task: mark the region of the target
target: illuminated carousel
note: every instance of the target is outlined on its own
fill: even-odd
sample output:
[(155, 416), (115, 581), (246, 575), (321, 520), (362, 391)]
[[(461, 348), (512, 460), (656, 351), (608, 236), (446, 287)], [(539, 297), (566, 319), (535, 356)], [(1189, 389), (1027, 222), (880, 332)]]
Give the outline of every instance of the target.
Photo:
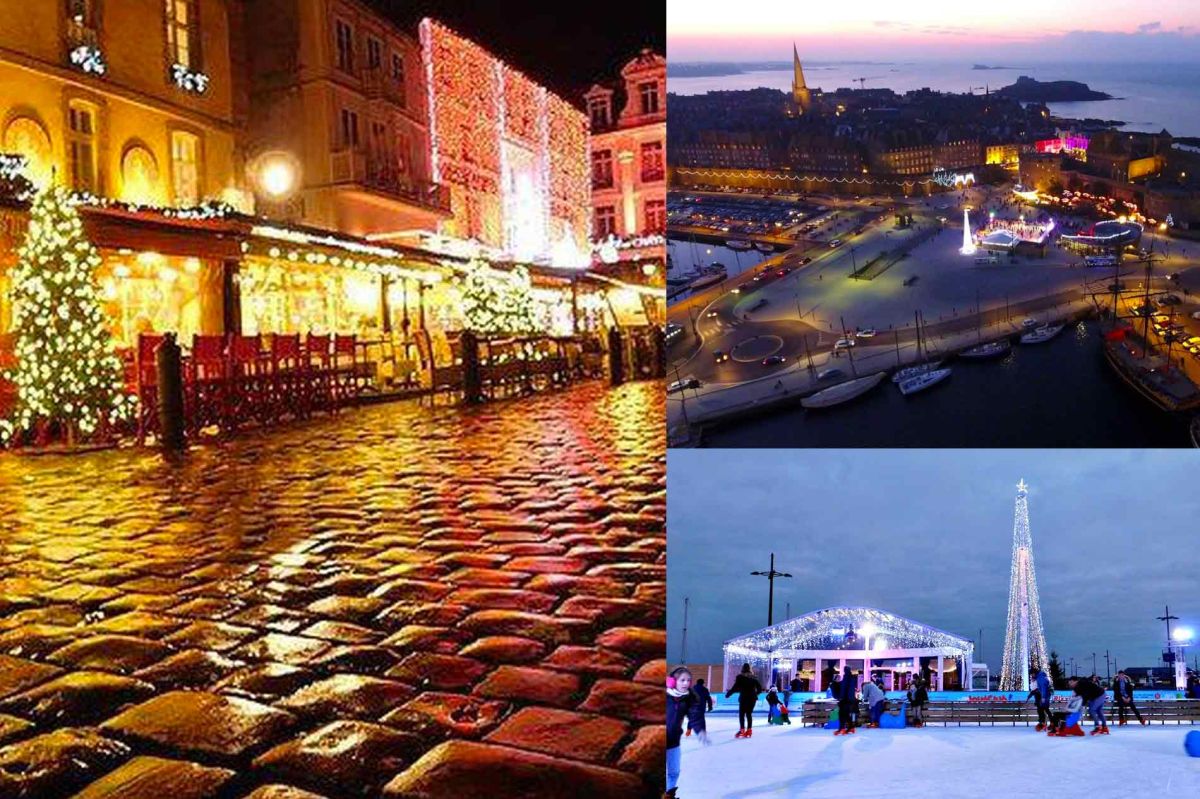
[(972, 690), (971, 681), (962, 677), (972, 673), (974, 643), (969, 639), (878, 609), (866, 607), (835, 607), (814, 611), (724, 642), (725, 690), (746, 662), (763, 685), (787, 685), (797, 676), (807, 691), (825, 691), (835, 673), (841, 675), (848, 666), (861, 685), (863, 673), (882, 677), (885, 690), (904, 690), (918, 674), (926, 678), (932, 690)]

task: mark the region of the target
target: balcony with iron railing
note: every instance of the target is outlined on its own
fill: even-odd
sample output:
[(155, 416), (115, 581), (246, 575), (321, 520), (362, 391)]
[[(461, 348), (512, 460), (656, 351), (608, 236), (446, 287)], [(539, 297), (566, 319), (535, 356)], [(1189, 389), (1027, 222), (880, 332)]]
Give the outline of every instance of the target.
[(87, 73), (102, 75), (108, 70), (100, 45), (99, 29), (81, 17), (71, 17), (67, 19), (65, 33), (65, 55), (68, 62), (77, 68)]
[(358, 186), (393, 198), (447, 214), (451, 211), (450, 187), (414, 179), (401, 172), (385, 158), (376, 158), (363, 149), (347, 148), (332, 153), (331, 182), (336, 185)]

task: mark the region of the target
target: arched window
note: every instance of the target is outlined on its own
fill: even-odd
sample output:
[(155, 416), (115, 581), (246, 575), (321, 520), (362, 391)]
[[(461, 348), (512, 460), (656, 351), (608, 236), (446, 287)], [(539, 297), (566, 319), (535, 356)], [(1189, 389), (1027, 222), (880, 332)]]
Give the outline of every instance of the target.
[(127, 145), (121, 160), (122, 187), (121, 196), (124, 201), (146, 205), (160, 204), (161, 200), (159, 185), (159, 172), (157, 162), (152, 152), (141, 143), (134, 142)]
[(12, 119), (5, 128), (0, 150), (6, 153), (22, 155), (27, 161), (25, 176), (38, 188), (46, 187), (52, 180), (54, 162), (50, 138), (44, 126), (34, 118), (27, 116), (17, 116)]

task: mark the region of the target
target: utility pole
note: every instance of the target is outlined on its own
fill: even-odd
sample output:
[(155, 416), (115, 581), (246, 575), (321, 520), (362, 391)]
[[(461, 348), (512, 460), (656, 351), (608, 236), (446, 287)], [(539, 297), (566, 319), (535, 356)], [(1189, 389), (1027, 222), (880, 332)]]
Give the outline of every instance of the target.
[(768, 578), (769, 586), (768, 627), (773, 626), (773, 583), (775, 578), (780, 577), (792, 578), (792, 574), (777, 571), (774, 566), (774, 554), (771, 552), (770, 561), (770, 568), (768, 572), (758, 571), (751, 572), (751, 576), (764, 576)]
[(1179, 617), (1169, 614), (1169, 606), (1165, 606), (1165, 613), (1163, 617), (1156, 617), (1156, 620), (1165, 621), (1167, 632), (1167, 640), (1169, 646), (1171, 641), (1170, 620), (1177, 620)]
[(1111, 683), (1111, 670), (1109, 654), (1107, 648), (1105, 653), (1106, 659), (1106, 673), (1108, 681)]
[(683, 632), (682, 637), (680, 663), (687, 664), (686, 653), (687, 625), (690, 599), (685, 596), (685, 603), (683, 627)]
[(1092, 653), (1093, 661), (1093, 674), (1096, 674), (1097, 670), (1096, 662), (1096, 653), (1094, 652)]
[(854, 362), (853, 347), (854, 342), (850, 340), (845, 326), (844, 317), (840, 315), (839, 319), (843, 335), (843, 339), (847, 344), (846, 351), (848, 355), (852, 376), (857, 377), (857, 374)]

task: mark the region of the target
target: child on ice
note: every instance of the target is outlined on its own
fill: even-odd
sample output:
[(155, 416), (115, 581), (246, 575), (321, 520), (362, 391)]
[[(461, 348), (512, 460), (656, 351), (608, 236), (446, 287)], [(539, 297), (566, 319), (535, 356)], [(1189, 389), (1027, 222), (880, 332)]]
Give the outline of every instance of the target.
[(873, 681), (867, 681), (863, 686), (862, 697), (869, 709), (869, 716), (870, 720), (866, 726), (870, 728), (878, 728), (885, 705), (885, 695), (882, 689)]
[(667, 729), (666, 750), (666, 791), (663, 799), (675, 799), (681, 764), (681, 742), (684, 719), (688, 719), (691, 729), (696, 732), (701, 743), (706, 746), (710, 744), (705, 727), (703, 700), (692, 689), (692, 676), (688, 668), (680, 666), (673, 670), (667, 678), (667, 704), (666, 725)]

